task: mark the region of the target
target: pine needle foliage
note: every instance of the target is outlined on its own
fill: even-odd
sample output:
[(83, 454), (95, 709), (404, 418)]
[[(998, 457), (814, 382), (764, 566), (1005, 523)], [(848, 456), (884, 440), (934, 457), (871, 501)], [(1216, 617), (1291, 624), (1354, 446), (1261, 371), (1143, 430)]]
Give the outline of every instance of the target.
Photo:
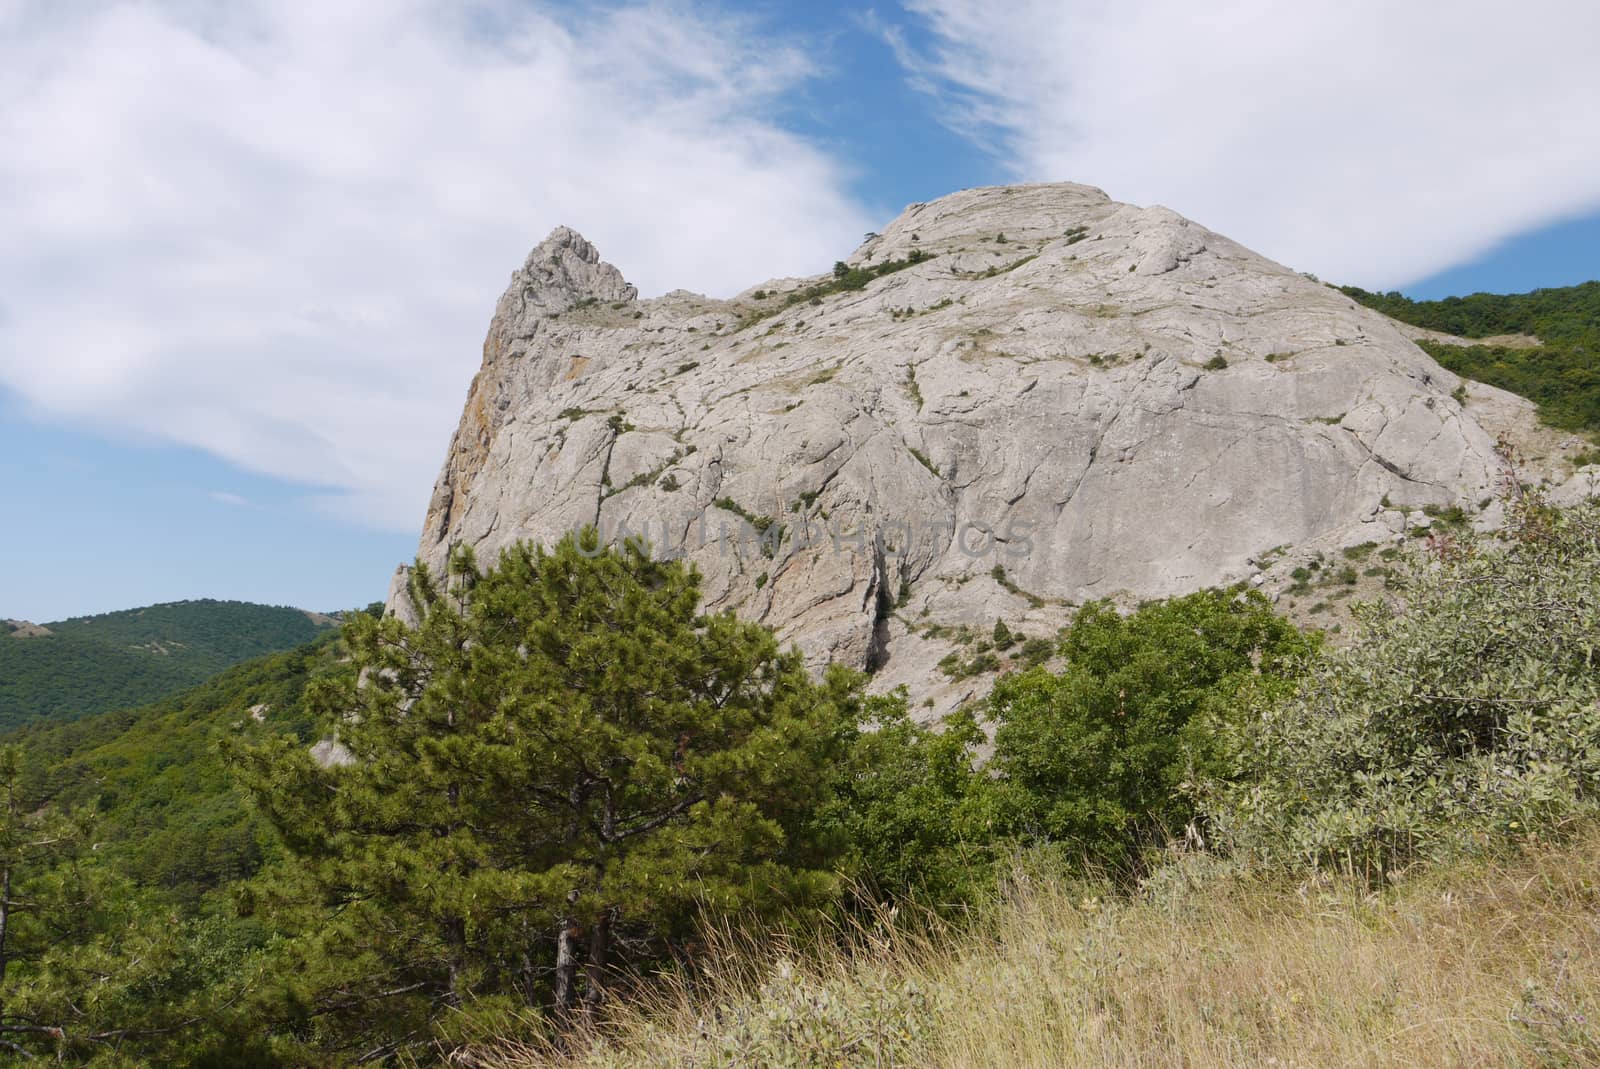
[(291, 859), (252, 885), (244, 897), (286, 933), (280, 975), (299, 978), (273, 1012), (301, 1017), (299, 1030), (325, 1048), (377, 1050), (454, 1041), (521, 1016), (567, 1026), (641, 966), (686, 953), (683, 942), (706, 916), (769, 915), (780, 909), (828, 903), (836, 891), (830, 844), (808, 833), (808, 815), (829, 787), (817, 770), (836, 760), (855, 732), (860, 680), (842, 670), (814, 683), (800, 658), (757, 625), (700, 611), (699, 576), (681, 563), (655, 561), (636, 545), (601, 549), (592, 530), (554, 546), (514, 545), (483, 575), (466, 549), (457, 551), (442, 582), (418, 566), (409, 589), (419, 622), (360, 617), (346, 630), (350, 670), (313, 687), (307, 700), (336, 732), (349, 760), (323, 768), (292, 738), (236, 751), (235, 765), (291, 851)]

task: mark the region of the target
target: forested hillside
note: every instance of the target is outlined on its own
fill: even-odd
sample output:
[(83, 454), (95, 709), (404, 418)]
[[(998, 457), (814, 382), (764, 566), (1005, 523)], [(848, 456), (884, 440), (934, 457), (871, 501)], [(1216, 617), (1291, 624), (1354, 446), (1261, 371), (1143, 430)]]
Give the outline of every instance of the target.
[(141, 704), (204, 681), (230, 665), (309, 642), (332, 625), (330, 621), (293, 608), (214, 600), (196, 600), (171, 603), (44, 624), (45, 635), (30, 629), (0, 632), (0, 730), (36, 721), (68, 719)]
[(301, 710), (300, 697), (310, 678), (333, 667), (338, 636), (329, 630), (311, 644), (232, 667), (207, 682), (148, 705), (61, 722), (38, 722), (0, 736), (0, 744), (21, 745), (29, 759), (22, 783), (30, 800), (68, 810), (97, 812), (96, 834), (102, 861), (144, 884), (169, 894), (186, 909), (196, 907), (206, 891), (255, 871), (269, 847), (270, 834), (250, 811), (225, 768), (219, 748), (220, 741), (282, 731), (309, 738), (312, 722)]
[(311, 723), (301, 712), (301, 696), (310, 680), (337, 667), (338, 635), (328, 631), (311, 644), (232, 667), (207, 683), (146, 706), (60, 722), (41, 722), (0, 735), (0, 870), (10, 915), (0, 1017), (0, 1052), (59, 1047), (100, 1065), (186, 1064), (215, 1067), (284, 1064), (261, 1058), (238, 1018), (201, 1026), (204, 1013), (237, 1000), (260, 976), (250, 971), (270, 933), (235, 906), (233, 890), (282, 852), (278, 838), (249, 802), (224, 763), (224, 744), (272, 735), (309, 739)]
[(1472, 340), (1518, 334), (1535, 335), (1542, 344), (1533, 348), (1486, 345), (1460, 346), (1424, 340), (1418, 343), (1436, 360), (1458, 374), (1520, 394), (1538, 403), (1542, 418), (1555, 427), (1592, 434), (1600, 432), (1600, 281), (1590, 281), (1577, 286), (1542, 289), (1523, 294), (1478, 294), (1432, 301), (1414, 301), (1397, 292), (1379, 294), (1344, 286), (1341, 291), (1357, 301), (1406, 323)]

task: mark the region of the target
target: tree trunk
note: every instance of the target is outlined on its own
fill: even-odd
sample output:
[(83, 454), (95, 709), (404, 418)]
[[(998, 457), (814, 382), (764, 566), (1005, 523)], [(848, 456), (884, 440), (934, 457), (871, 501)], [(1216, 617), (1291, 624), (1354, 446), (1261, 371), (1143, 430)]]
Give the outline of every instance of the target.
[(580, 929), (575, 918), (569, 916), (562, 919), (558, 933), (554, 990), (555, 1007), (558, 1018), (565, 1020), (577, 1006), (577, 976), (578, 966), (577, 945)]
[(591, 927), (588, 960), (585, 967), (585, 989), (583, 997), (586, 1014), (593, 1015), (605, 998), (605, 975), (609, 956), (613, 911), (605, 910)]
[(576, 947), (579, 930), (574, 918), (564, 918), (558, 935), (554, 995), (556, 1009), (560, 1015), (567, 1015), (576, 1005), (577, 958)]
[(446, 1004), (459, 1008), (466, 1000), (463, 988), (463, 975), (466, 952), (466, 933), (465, 922), (462, 918), (447, 917), (444, 922), (445, 939), (449, 948), (447, 965), (448, 971), (448, 990), (446, 996)]
[(537, 1006), (537, 977), (534, 953), (534, 937), (528, 920), (525, 918), (521, 921), (522, 939), (521, 969), (524, 1001), (530, 1007)]

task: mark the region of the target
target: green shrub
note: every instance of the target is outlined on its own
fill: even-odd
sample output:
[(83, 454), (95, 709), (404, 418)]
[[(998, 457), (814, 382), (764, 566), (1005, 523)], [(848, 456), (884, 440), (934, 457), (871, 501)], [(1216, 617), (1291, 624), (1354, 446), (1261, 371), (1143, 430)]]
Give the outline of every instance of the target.
[(1480, 848), (1547, 827), (1593, 799), (1600, 784), (1600, 523), (1600, 502), (1561, 514), (1525, 497), (1511, 504), (1507, 529), (1498, 540), (1466, 535), (1438, 542), (1399, 565), (1397, 604), (1355, 607), (1361, 630), (1357, 643), (1322, 660), (1288, 700), (1259, 702), (1239, 721), (1238, 757), (1229, 782), (1217, 785), (1206, 808), (1230, 847), (1249, 855), (1302, 866), (1334, 867), (1373, 877), (1422, 858)]
[(992, 633), (993, 646), (997, 649), (1004, 650), (1015, 644), (1019, 639), (1002, 620), (997, 619), (994, 625)]
[(1462, 530), (1468, 525), (1468, 518), (1464, 510), (1459, 506), (1442, 507), (1436, 506), (1425, 506), (1423, 510), (1424, 514), (1434, 520), (1434, 527), (1445, 530)]
[(938, 667), (947, 675), (956, 680), (964, 679), (994, 671), (1000, 667), (999, 662), (987, 643), (980, 643), (971, 659), (963, 659), (959, 653), (951, 653), (939, 662)]
[(1314, 643), (1275, 613), (1266, 598), (1256, 591), (1210, 590), (1145, 606), (1126, 617), (1105, 601), (1080, 608), (1061, 646), (1068, 663), (1059, 674), (1037, 669), (1000, 678), (987, 706), (995, 727), (993, 769), (1000, 777), (1001, 810), (1008, 830), (1020, 837), (1066, 844), (1073, 855), (1116, 864), (1131, 859), (1139, 847), (1164, 831), (1180, 831), (1195, 813), (1184, 786), (1219, 759), (1211, 740), (1215, 732), (1212, 725), (1248, 680), (1289, 675)]
[[(918, 264), (931, 257), (919, 249), (913, 249), (905, 258), (876, 264), (853, 267), (842, 261), (836, 262), (830, 276), (824, 281), (787, 293), (781, 305), (760, 310), (746, 317), (741, 326), (747, 327), (783, 310), (803, 303), (820, 307), (823, 298), (836, 293), (860, 290), (873, 280)], [(754, 296), (758, 300), (771, 295), (759, 290)]]
[(773, 517), (755, 514), (746, 509), (731, 497), (723, 496), (714, 500), (713, 506), (734, 514), (749, 524), (760, 534), (765, 534), (775, 522)]
[(837, 839), (850, 845), (844, 873), (865, 883), (872, 894), (911, 895), (934, 904), (968, 900), (992, 889), (990, 864), (998, 841), (993, 812), (993, 781), (974, 767), (974, 753), (985, 737), (970, 714), (948, 717), (936, 730), (916, 724), (907, 714), (903, 692), (867, 699), (865, 729), (856, 736), (846, 761), (831, 770), (838, 781), (830, 800), (816, 810), (814, 837), (821, 841)]
[(1019, 653), (1019, 659), (1025, 664), (1031, 666), (1037, 666), (1048, 660), (1055, 653), (1055, 643), (1049, 639), (1040, 637), (1026, 639)]

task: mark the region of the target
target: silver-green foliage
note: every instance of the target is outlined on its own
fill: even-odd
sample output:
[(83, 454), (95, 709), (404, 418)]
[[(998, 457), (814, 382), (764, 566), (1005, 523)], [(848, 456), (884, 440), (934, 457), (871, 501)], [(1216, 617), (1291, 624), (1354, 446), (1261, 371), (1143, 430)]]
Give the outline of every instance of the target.
[(1456, 853), (1548, 830), (1596, 798), (1600, 785), (1600, 501), (1559, 512), (1520, 492), (1508, 502), (1508, 525), (1498, 536), (1437, 536), (1402, 569), (1395, 603), (1360, 608), (1361, 633), (1354, 645), (1320, 659), (1288, 700), (1260, 700), (1236, 721), (1239, 766), (1230, 782), (1215, 789), (1209, 805), (1214, 830), (1237, 851), (1269, 861), (1381, 874), (1416, 859)]

